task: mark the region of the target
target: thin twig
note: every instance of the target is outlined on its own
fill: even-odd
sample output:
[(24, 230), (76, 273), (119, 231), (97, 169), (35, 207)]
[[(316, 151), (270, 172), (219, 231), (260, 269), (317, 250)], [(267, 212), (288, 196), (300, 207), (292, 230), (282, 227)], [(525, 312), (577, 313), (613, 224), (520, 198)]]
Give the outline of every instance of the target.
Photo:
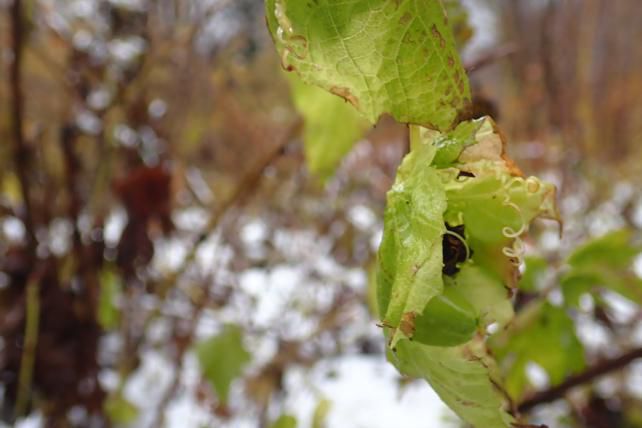
[(39, 330), (40, 308), (40, 285), (41, 273), (39, 269), (31, 275), (26, 287), (26, 311), (25, 330), (18, 382), (17, 395), (15, 406), (14, 417), (16, 418), (24, 414), (27, 409), (32, 384)]
[[(172, 379), (169, 386), (163, 395), (156, 409), (155, 415), (149, 426), (151, 428), (163, 427), (165, 423), (165, 413), (166, 409), (179, 388), (183, 369), (183, 365), (186, 353), (194, 339), (197, 325), (201, 318), (202, 313), (210, 299), (212, 286), (206, 284), (203, 288), (203, 292), (195, 303), (192, 313), (187, 326), (184, 329), (186, 336), (181, 338), (180, 342), (177, 346), (176, 353), (174, 357), (174, 364), (175, 368)], [(181, 320), (175, 319), (173, 324), (174, 326), (173, 332), (179, 332), (178, 326)], [(212, 278), (215, 278), (220, 267), (220, 263), (213, 271)]]
[(563, 397), (570, 389), (590, 382), (606, 374), (622, 369), (638, 358), (642, 358), (642, 346), (629, 351), (615, 358), (605, 360), (600, 362), (580, 373), (570, 377), (560, 384), (539, 392), (522, 401), (518, 406), (519, 412), (527, 412), (538, 405), (552, 402)]
[(31, 257), (35, 256), (36, 241), (29, 183), (28, 178), (28, 172), (30, 152), (24, 135), (23, 118), (24, 104), (22, 90), (22, 78), (21, 74), (23, 50), (23, 34), (24, 30), (22, 12), (22, 0), (15, 0), (10, 10), (13, 58), (10, 68), (10, 86), (12, 101), (11, 109), (13, 140), (13, 149), (14, 167), (20, 186), (24, 207), (24, 222), (27, 235), (27, 245)]
[(297, 119), (284, 133), (281, 137), (278, 143), (271, 148), (268, 154), (258, 161), (250, 171), (244, 176), (239, 184), (234, 190), (230, 196), (223, 201), (214, 213), (203, 230), (191, 244), (187, 254), (181, 266), (174, 272), (168, 275), (158, 288), (158, 294), (161, 300), (175, 283), (177, 279), (183, 275), (195, 258), (199, 248), (204, 243), (219, 224), (226, 213), (252, 191), (260, 180), (264, 172), (280, 155), (283, 148), (293, 137), (300, 129), (302, 125), (302, 119)]
[(478, 57), (464, 64), (464, 67), (467, 73), (471, 73), (494, 63), (503, 58), (511, 55), (518, 51), (518, 46), (514, 43), (506, 43), (495, 47), (490, 50), (483, 53)]
[[(254, 167), (242, 180), (232, 193), (219, 207), (203, 231), (192, 244), (190, 251), (180, 268), (172, 275), (168, 276), (159, 289), (159, 295), (163, 298), (176, 281), (192, 263), (201, 244), (209, 237), (211, 233), (218, 225), (225, 214), (245, 197), (256, 185), (262, 176), (266, 168), (279, 156), (284, 145), (288, 143), (296, 132), (300, 129), (301, 121), (297, 120), (285, 133), (272, 150), (262, 159)], [(184, 357), (189, 346), (183, 345), (177, 351), (175, 358), (175, 371), (173, 379), (158, 405), (155, 416), (150, 427), (163, 427), (165, 410), (179, 386)], [(204, 293), (197, 302), (190, 320), (187, 336), (183, 341), (187, 344), (192, 342), (197, 323), (210, 295), (210, 287), (205, 287)], [(154, 314), (147, 320), (149, 321), (154, 318)]]

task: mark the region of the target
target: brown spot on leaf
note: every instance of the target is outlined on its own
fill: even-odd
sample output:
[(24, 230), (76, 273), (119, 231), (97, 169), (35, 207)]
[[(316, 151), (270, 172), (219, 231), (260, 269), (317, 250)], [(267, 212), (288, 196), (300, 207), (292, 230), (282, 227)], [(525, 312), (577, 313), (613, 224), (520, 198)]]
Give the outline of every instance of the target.
[(449, 67), (454, 67), (455, 63), (454, 58), (452, 56), (448, 56), (447, 61)]
[(444, 48), (446, 44), (445, 40), (437, 28), (435, 24), (433, 24), (431, 28), (431, 32), (432, 34), (438, 41), (440, 48)]
[(400, 321), (399, 327), (402, 333), (407, 337), (411, 338), (414, 333), (415, 329), (415, 319), (417, 315), (416, 312), (407, 312), (402, 315), (401, 323)]
[(336, 86), (332, 86), (330, 89), (330, 92), (336, 95), (341, 97), (347, 101), (351, 104), (356, 108), (359, 108), (359, 101), (357, 97), (352, 94), (348, 88)]
[(399, 24), (404, 25), (408, 24), (412, 19), (411, 13), (407, 12), (403, 14), (399, 20)]
[(477, 403), (470, 401), (458, 399), (458, 402), (464, 406), (469, 407), (479, 407), (481, 406)]
[(464, 81), (460, 79), (460, 80), (457, 81), (457, 85), (460, 93), (464, 93), (465, 90)]

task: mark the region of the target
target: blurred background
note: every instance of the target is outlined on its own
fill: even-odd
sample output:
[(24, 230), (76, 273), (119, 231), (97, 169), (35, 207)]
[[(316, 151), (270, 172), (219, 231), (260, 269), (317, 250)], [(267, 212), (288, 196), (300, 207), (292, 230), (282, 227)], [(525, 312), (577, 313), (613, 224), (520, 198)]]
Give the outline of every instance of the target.
[[(364, 134), (328, 179), (319, 178), (306, 167), (302, 136), (305, 123), (291, 101), (290, 88), (265, 25), (261, 0), (0, 0), (0, 419), (5, 426), (34, 427), (391, 427), (455, 427), (461, 425), (425, 383), (403, 378), (385, 361), (383, 337), (371, 312), (370, 272), (381, 234), (385, 194), (408, 147), (406, 127), (384, 117)], [(538, 297), (560, 306), (566, 257), (578, 244), (617, 230), (638, 241), (642, 227), (642, 38), (642, 2), (635, 0), (467, 0), (446, 2), (474, 90), (476, 115), (493, 115), (509, 141), (508, 151), (525, 172), (556, 183), (565, 231), (560, 239), (556, 223), (538, 222), (527, 237), (530, 289), (517, 296), (516, 307)], [(642, 362), (634, 359), (623, 369), (584, 386), (582, 392), (532, 410), (533, 419), (553, 427), (642, 427)], [(641, 287), (628, 293), (582, 293), (578, 304), (567, 311), (584, 366), (642, 345)], [(522, 398), (555, 382), (545, 364), (528, 355), (518, 390)], [(615, 272), (642, 273), (639, 251), (630, 250)], [(537, 352), (566, 352), (562, 347)], [(583, 369), (572, 365), (564, 375)]]

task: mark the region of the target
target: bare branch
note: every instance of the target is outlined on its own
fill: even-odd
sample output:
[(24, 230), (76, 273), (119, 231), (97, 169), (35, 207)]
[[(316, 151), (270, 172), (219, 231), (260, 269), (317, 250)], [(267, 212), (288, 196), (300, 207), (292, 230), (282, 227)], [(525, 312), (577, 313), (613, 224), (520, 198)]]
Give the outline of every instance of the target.
[(519, 412), (527, 412), (538, 405), (552, 402), (563, 397), (572, 388), (591, 382), (604, 375), (621, 369), (625, 367), (633, 361), (642, 357), (642, 346), (629, 351), (615, 358), (602, 361), (590, 367), (584, 371), (568, 378), (560, 384), (539, 392), (521, 402), (518, 406)]

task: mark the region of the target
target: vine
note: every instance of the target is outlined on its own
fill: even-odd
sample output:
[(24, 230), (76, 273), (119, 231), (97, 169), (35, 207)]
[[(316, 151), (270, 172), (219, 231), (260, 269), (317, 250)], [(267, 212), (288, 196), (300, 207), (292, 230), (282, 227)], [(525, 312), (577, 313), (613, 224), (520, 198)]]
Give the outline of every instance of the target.
[(516, 287), (517, 268), (523, 260), (524, 247), (521, 237), (536, 216), (557, 218), (554, 187), (533, 177), (526, 178), (505, 154), (505, 143), (491, 117), (469, 120), (470, 90), (441, 1), (371, 0), (309, 2), (293, 0), (267, 0), (266, 7), (268, 25), (286, 70), (295, 72), (306, 83), (315, 85), (343, 98), (373, 123), (385, 112), (401, 122), (410, 124), (410, 151), (403, 161), (387, 197), (383, 238), (379, 249), (377, 267), (377, 290), (378, 310), (389, 350), (389, 359), (402, 373), (426, 379), (447, 405), (469, 424), (482, 428), (518, 427), (523, 421), (512, 409), (488, 346), (490, 324), (505, 324), (513, 317), (510, 296), (500, 290)]

